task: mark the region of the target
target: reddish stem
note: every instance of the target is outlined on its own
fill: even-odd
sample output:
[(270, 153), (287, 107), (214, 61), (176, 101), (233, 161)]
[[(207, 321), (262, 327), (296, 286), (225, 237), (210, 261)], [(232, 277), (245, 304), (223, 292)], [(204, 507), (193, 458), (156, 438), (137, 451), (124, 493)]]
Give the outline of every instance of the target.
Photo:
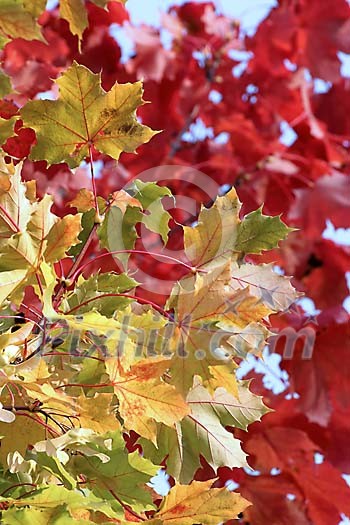
[(35, 275), (37, 282), (38, 283), (41, 295), (43, 296), (43, 288), (40, 277), (37, 272)]
[(106, 294), (102, 294), (98, 296), (91, 298), (76, 306), (67, 312), (65, 313), (68, 315), (82, 307), (96, 300), (107, 297), (124, 297), (132, 299), (141, 303), (142, 304), (146, 304), (151, 306), (160, 313), (164, 316), (170, 319), (171, 317), (166, 311), (155, 303), (137, 296), (120, 293), (108, 293)]
[[(92, 241), (93, 237), (98, 225), (95, 223), (84, 245), (75, 262), (70, 269), (66, 278), (70, 279), (75, 273), (79, 267), (81, 262), (84, 258)], [(59, 305), (61, 297), (65, 288), (65, 284), (62, 282), (53, 300), (53, 304), (55, 308)]]
[(115, 500), (119, 502), (122, 507), (126, 510), (133, 516), (139, 520), (144, 521), (144, 518), (143, 518), (134, 511), (128, 505), (124, 504), (121, 500), (112, 489), (109, 489), (110, 494), (112, 495)]
[(41, 320), (43, 316), (41, 312), (37, 309), (34, 306), (30, 307), (27, 305), (23, 303), (22, 302), (21, 306), (29, 311), (34, 315), (35, 315), (41, 319), (39, 320)]
[(9, 394), (11, 400), (11, 404), (13, 408), (15, 405), (15, 400), (14, 395), (9, 385), (10, 384), (5, 384), (5, 386)]
[(51, 435), (56, 437), (59, 436), (59, 433), (54, 430), (53, 428), (48, 425), (43, 421), (39, 418), (35, 418), (35, 417), (26, 412), (19, 411), (15, 414), (19, 416), (24, 416), (34, 421), (38, 424), (42, 425)]
[(0, 205), (0, 210), (4, 216), (3, 218), (15, 233), (19, 233), (20, 231), (19, 227), (18, 226), (11, 217), (8, 213), (3, 207), (4, 206)]
[(94, 171), (93, 159), (92, 150), (92, 146), (90, 143), (89, 148), (90, 167), (91, 171), (92, 185), (94, 197), (94, 200), (96, 212), (97, 214), (99, 211), (98, 207), (97, 194), (96, 185)]
[(183, 266), (190, 271), (193, 271), (193, 267), (186, 263), (173, 257), (158, 253), (154, 252), (145, 251), (139, 250), (119, 250), (107, 252), (95, 257), (89, 261), (83, 264), (75, 273), (71, 278), (75, 280), (80, 273), (89, 265), (97, 260), (107, 256), (113, 255), (124, 254), (132, 254), (149, 255), (155, 257), (160, 257), (164, 259), (168, 260), (176, 264)]

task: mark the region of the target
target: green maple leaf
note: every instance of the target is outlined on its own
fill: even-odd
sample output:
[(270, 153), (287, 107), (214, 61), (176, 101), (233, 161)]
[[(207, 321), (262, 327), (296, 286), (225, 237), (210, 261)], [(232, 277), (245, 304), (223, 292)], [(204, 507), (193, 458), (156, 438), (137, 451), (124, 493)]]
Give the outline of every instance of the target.
[(238, 228), (237, 239), (235, 243), (235, 249), (244, 253), (255, 254), (259, 254), (263, 251), (270, 250), (278, 246), (279, 241), (283, 240), (291, 232), (296, 230), (288, 227), (281, 221), (280, 216), (273, 217), (267, 216), (262, 214), (262, 206), (259, 209), (245, 216), (244, 220), (239, 224)]
[[(122, 512), (117, 513), (104, 501), (91, 493), (85, 495), (81, 492), (68, 490), (65, 487), (52, 485), (39, 488), (32, 495), (15, 500), (0, 498), (0, 502), (5, 500), (10, 506), (8, 513), (7, 523), (16, 523), (13, 519), (17, 519), (23, 516), (28, 522), (28, 517), (33, 518), (41, 515), (32, 511), (35, 510), (43, 512), (47, 520), (45, 523), (51, 523), (52, 518), (67, 510), (69, 514), (73, 518), (75, 512), (82, 510), (90, 510), (94, 512), (99, 511), (107, 517), (115, 519), (122, 516)], [(16, 510), (17, 509), (31, 507), (23, 512)], [(11, 504), (15, 504), (16, 509), (11, 509)], [(9, 520), (12, 513), (12, 521)], [(5, 517), (7, 513), (4, 513)]]
[[(102, 224), (98, 230), (98, 235), (100, 240), (101, 246), (107, 248), (110, 252), (127, 251), (134, 249), (138, 235), (136, 229), (136, 225), (142, 221), (143, 215), (139, 207), (128, 205), (124, 211), (118, 207), (114, 206), (110, 207), (106, 214)], [(130, 256), (130, 253), (121, 253), (119, 254), (114, 254), (113, 257), (122, 263), (125, 269)]]
[[(80, 276), (73, 292), (66, 295), (63, 300), (62, 306), (65, 311), (75, 309), (75, 314), (81, 314), (90, 311), (92, 307), (98, 312), (104, 316), (111, 317), (118, 309), (122, 309), (134, 300), (126, 297), (113, 297), (104, 296), (107, 294), (123, 293), (134, 288), (138, 285), (137, 281), (125, 274), (117, 274), (110, 272), (111, 273), (94, 275), (86, 280)], [(88, 301), (92, 301), (80, 307), (81, 304)]]
[[(159, 186), (156, 183), (150, 182), (145, 183), (136, 179), (127, 189), (115, 192), (111, 195), (110, 204), (103, 221), (98, 230), (98, 235), (102, 246), (106, 248), (110, 251), (121, 251), (134, 249), (138, 234), (136, 228), (136, 224), (141, 223), (149, 230), (160, 235), (165, 245), (168, 239), (170, 214), (164, 208), (162, 199), (167, 196), (171, 196), (171, 192), (168, 188)], [(129, 253), (120, 253), (113, 256), (122, 263), (124, 267), (126, 266), (130, 255)]]
[(143, 209), (148, 214), (143, 216), (142, 223), (151, 231), (160, 234), (165, 245), (168, 239), (168, 234), (170, 230), (168, 225), (171, 215), (163, 208), (162, 198), (166, 196), (172, 196), (171, 192), (168, 188), (160, 186), (152, 182), (147, 182), (145, 183), (137, 179), (129, 189), (127, 190), (132, 193), (134, 198), (138, 200), (142, 205)]
[(92, 145), (99, 151), (117, 159), (123, 151), (134, 152), (137, 147), (151, 139), (155, 133), (149, 128), (140, 124), (136, 118), (136, 109), (145, 102), (142, 99), (143, 91), (141, 81), (133, 84), (115, 84), (109, 92), (105, 92), (101, 87), (101, 75), (92, 73), (89, 69), (74, 62), (72, 66), (64, 72), (60, 78), (56, 81), (59, 86), (60, 96), (56, 101), (44, 100), (28, 102), (21, 111), (24, 125), (32, 128), (36, 131), (37, 143), (32, 149), (30, 157), (34, 160), (45, 160), (50, 164), (67, 162), (71, 168), (78, 166), (83, 159), (88, 155)]
[(125, 443), (120, 432), (109, 432), (103, 436), (105, 445), (102, 445), (102, 439), (99, 445), (90, 444), (90, 446), (100, 453), (104, 454), (108, 460), (104, 462), (100, 461), (97, 456), (76, 456), (72, 461), (72, 469), (78, 473), (83, 473), (87, 478), (92, 480), (97, 478), (96, 483), (92, 482), (90, 488), (95, 496), (110, 503), (111, 507), (117, 510), (120, 505), (111, 494), (111, 490), (124, 504), (130, 505), (136, 511), (150, 510), (154, 508), (152, 501), (151, 494), (145, 490), (146, 483), (149, 483), (150, 479), (156, 475), (160, 467), (154, 464), (149, 460), (140, 456), (138, 452), (128, 454), (125, 448)]

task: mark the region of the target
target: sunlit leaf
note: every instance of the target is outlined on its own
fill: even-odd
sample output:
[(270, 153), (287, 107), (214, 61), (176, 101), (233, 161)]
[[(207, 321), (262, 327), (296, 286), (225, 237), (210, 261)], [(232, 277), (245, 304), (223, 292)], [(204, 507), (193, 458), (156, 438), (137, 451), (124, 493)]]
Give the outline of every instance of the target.
[(217, 489), (211, 487), (213, 481), (201, 482), (194, 481), (189, 486), (185, 485), (175, 485), (165, 499), (160, 509), (156, 514), (154, 519), (150, 521), (150, 525), (193, 525), (193, 523), (200, 523), (204, 525), (218, 525), (224, 521), (236, 518), (243, 511), (244, 511), (250, 503), (238, 494), (230, 492), (225, 488)]
[(46, 159), (49, 164), (57, 163), (66, 161), (71, 167), (77, 166), (89, 153), (89, 147), (93, 146), (99, 151), (118, 159), (122, 151), (133, 152), (140, 145), (150, 140), (154, 134), (149, 128), (138, 123), (135, 115), (138, 107), (143, 104), (142, 95), (142, 86), (140, 82), (133, 84), (117, 84), (107, 93), (101, 89), (100, 75), (91, 73), (87, 68), (74, 62), (72, 66), (64, 72), (57, 81), (60, 91), (60, 98), (54, 101), (48, 100), (31, 101), (25, 105), (21, 112), (25, 125), (34, 129), (37, 136), (37, 144), (32, 148), (31, 157), (34, 160)]

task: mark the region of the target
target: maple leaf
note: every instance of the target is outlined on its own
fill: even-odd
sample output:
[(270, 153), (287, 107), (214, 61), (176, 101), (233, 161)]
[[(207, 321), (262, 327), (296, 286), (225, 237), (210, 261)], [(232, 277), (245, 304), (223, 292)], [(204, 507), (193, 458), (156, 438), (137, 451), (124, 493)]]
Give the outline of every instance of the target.
[(4, 97), (5, 96), (11, 92), (12, 88), (11, 84), (10, 79), (7, 75), (0, 70), (0, 97)]
[(205, 525), (218, 525), (224, 520), (235, 518), (244, 510), (249, 506), (249, 502), (236, 493), (229, 492), (226, 488), (216, 489), (211, 488), (212, 481), (202, 482), (193, 481), (190, 485), (175, 485), (170, 491), (164, 500), (160, 509), (156, 514), (154, 519), (150, 520), (150, 525), (166, 525), (171, 522), (174, 525), (193, 525), (194, 522), (199, 522)]
[[(260, 321), (272, 311), (269, 307), (258, 301), (247, 290), (241, 291), (236, 284), (232, 285), (230, 262), (218, 263), (205, 273), (183, 279), (175, 286), (168, 304), (168, 308), (175, 307), (176, 312), (172, 331), (168, 328), (171, 338), (167, 346), (175, 352), (171, 362), (172, 381), (181, 392), (186, 392), (193, 386), (193, 378), (197, 374), (212, 385), (211, 367), (220, 366), (226, 366), (229, 373), (236, 367), (230, 363), (234, 355), (244, 355), (251, 351), (259, 353), (268, 334), (266, 328), (256, 322)], [(227, 384), (227, 389), (235, 388)], [(233, 384), (234, 377), (230, 376)]]
[(143, 218), (143, 224), (151, 231), (160, 234), (165, 245), (168, 239), (168, 234), (170, 230), (168, 225), (171, 215), (163, 208), (162, 198), (166, 196), (172, 196), (171, 192), (168, 188), (160, 186), (153, 182), (147, 182), (145, 183), (139, 180), (135, 180), (130, 188), (128, 188), (129, 192), (133, 194), (134, 198), (141, 203), (146, 214)]
[(131, 254), (123, 252), (132, 250), (135, 246), (138, 235), (135, 227), (137, 223), (141, 223), (149, 230), (160, 235), (165, 245), (168, 239), (170, 214), (164, 208), (162, 201), (163, 197), (171, 196), (171, 192), (168, 188), (159, 186), (155, 183), (136, 180), (127, 189), (118, 191), (111, 194), (109, 206), (102, 224), (98, 230), (98, 235), (102, 245), (112, 252), (122, 252), (114, 255), (125, 266)]
[(0, 7), (0, 46), (3, 47), (3, 45), (9, 41), (9, 38), (23, 38), (27, 40), (36, 39), (42, 39), (40, 29), (36, 22), (35, 18), (30, 9), (28, 9), (28, 2), (21, 0), (2, 0)]
[(0, 455), (0, 461), (2, 465), (7, 465), (7, 457), (10, 452), (17, 451), (23, 455), (26, 451), (28, 446), (32, 446), (37, 442), (45, 439), (45, 429), (39, 422), (25, 416), (17, 414), (17, 417), (10, 424), (6, 423), (0, 422), (0, 427), (1, 435), (4, 436), (1, 440)]
[[(96, 450), (96, 455), (84, 456), (74, 458), (73, 462), (73, 467), (76, 472), (82, 472), (87, 478), (94, 479), (97, 473), (98, 479), (97, 483), (91, 482), (91, 489), (94, 495), (110, 503), (116, 512), (120, 509), (120, 503), (115, 499), (115, 495), (123, 503), (131, 506), (136, 512), (140, 512), (146, 509), (151, 510), (155, 508), (152, 502), (151, 494), (145, 490), (145, 486), (158, 472), (159, 466), (153, 464), (147, 459), (143, 457), (136, 451), (129, 455), (125, 449), (125, 443), (120, 433), (115, 431), (103, 434), (104, 440), (99, 440), (98, 444), (88, 443), (92, 450)], [(99, 452), (105, 455), (107, 461), (101, 462), (98, 456)]]
[[(112, 202), (110, 207), (107, 211), (102, 224), (99, 228), (97, 232), (102, 246), (113, 252), (122, 252), (134, 249), (137, 238), (136, 224), (141, 222), (143, 218), (142, 211), (142, 204), (123, 190), (112, 194)], [(130, 255), (129, 253), (114, 254), (115, 258), (121, 261), (125, 268)]]
[(112, 404), (113, 394), (96, 393), (93, 397), (86, 397), (82, 395), (76, 400), (79, 408), (80, 416), (80, 422), (83, 428), (88, 428), (99, 434), (103, 434), (109, 431), (115, 430), (119, 425), (114, 411), (112, 408)]
[(122, 374), (118, 373), (119, 363), (116, 359), (111, 358), (106, 360), (106, 368), (114, 387), (114, 391), (119, 400), (119, 412), (124, 421), (125, 427), (129, 430), (133, 429), (147, 439), (156, 442), (156, 422), (161, 422), (168, 426), (172, 426), (186, 415), (189, 410), (183, 398), (176, 391), (174, 387), (163, 382), (160, 378), (168, 366), (168, 360), (162, 360), (155, 362), (151, 360), (142, 361), (132, 366), (129, 372)]
[(288, 277), (282, 276), (273, 271), (273, 265), (269, 264), (263, 265), (258, 265), (244, 264), (240, 266), (237, 265), (233, 266), (231, 283), (232, 289), (243, 289), (249, 286), (249, 293), (260, 300), (265, 306), (275, 312), (287, 310), (299, 295), (293, 288)]
[(78, 235), (81, 230), (80, 224), (81, 220), (79, 215), (67, 215), (62, 220), (51, 212), (53, 201), (52, 196), (46, 195), (41, 201), (37, 201), (30, 184), (21, 181), (20, 172), (20, 167), (16, 167), (14, 173), (7, 175), (10, 186), (3, 190), (0, 196), (0, 229), (1, 233), (0, 252), (0, 263), (3, 291), (7, 289), (8, 293), (18, 291), (26, 284), (37, 283), (34, 277), (42, 272), (42, 266), (45, 262), (52, 263), (65, 256), (65, 252), (73, 245), (78, 244)]
[(181, 482), (188, 483), (193, 477), (195, 472), (200, 466), (200, 453), (215, 471), (221, 466), (240, 467), (247, 466), (246, 455), (242, 450), (239, 441), (224, 427), (231, 426), (244, 429), (253, 422), (258, 420), (269, 411), (263, 404), (261, 399), (249, 392), (248, 384), (243, 382), (238, 388), (238, 394), (236, 398), (222, 388), (217, 389), (213, 395), (200, 384), (196, 385), (188, 394), (187, 400), (191, 413), (172, 429), (167, 428), (163, 425), (158, 426), (158, 448), (143, 439), (140, 441), (146, 455), (156, 462), (162, 462), (167, 456), (167, 472)]
[(45, 262), (56, 262), (61, 259), (64, 258), (66, 253), (70, 247), (78, 243), (78, 236), (81, 231), (81, 219), (79, 215), (71, 216), (73, 215), (67, 215), (67, 216), (56, 222), (51, 228), (46, 238), (47, 245), (44, 254)]
[(105, 316), (110, 317), (119, 309), (121, 309), (133, 301), (132, 297), (115, 296), (115, 294), (121, 294), (136, 287), (139, 283), (126, 274), (116, 274), (112, 272), (105, 274), (94, 275), (86, 280), (80, 275), (73, 291), (65, 295), (62, 301), (62, 306), (65, 312), (74, 310), (78, 315), (89, 311), (92, 305), (96, 311)]
[[(239, 251), (244, 252), (243, 241), (250, 236), (252, 218), (250, 216), (241, 223), (238, 217), (240, 206), (235, 191), (231, 190), (226, 196), (217, 198), (212, 207), (201, 211), (198, 223), (195, 228), (185, 228), (185, 250), (188, 258), (194, 264), (198, 264), (203, 272), (183, 278), (174, 287), (166, 307), (175, 309), (174, 322), (169, 347), (175, 354), (172, 358), (170, 368), (172, 381), (179, 391), (186, 393), (193, 386), (193, 379), (196, 374), (201, 376), (206, 385), (213, 388), (219, 386), (215, 377), (215, 365), (220, 367), (221, 379), (232, 380), (224, 386), (235, 395), (235, 385), (232, 373), (234, 369), (232, 361), (233, 355), (243, 357), (249, 352), (261, 353), (269, 333), (263, 323), (270, 313), (286, 309), (293, 303), (297, 296), (288, 279), (273, 272), (272, 267), (237, 263)], [(261, 241), (261, 223), (267, 234), (271, 229), (270, 222), (259, 212), (253, 216), (253, 222), (258, 221), (259, 226), (251, 230), (257, 233), (249, 249), (260, 251)], [(277, 240), (286, 233), (286, 227), (282, 225), (270, 239), (273, 247)]]
[(136, 109), (143, 104), (142, 95), (142, 86), (140, 82), (133, 84), (115, 84), (109, 92), (102, 91), (100, 75), (91, 73), (88, 69), (74, 62), (72, 66), (64, 72), (57, 82), (60, 92), (60, 97), (57, 101), (44, 100), (28, 102), (21, 110), (24, 125), (32, 128), (36, 131), (37, 143), (32, 149), (30, 157), (36, 160), (45, 159), (50, 164), (66, 161), (70, 167), (78, 166), (83, 159), (89, 155), (89, 149), (93, 146), (99, 151), (118, 159), (122, 151), (132, 152), (140, 145), (150, 140), (155, 133), (146, 126), (139, 124), (135, 116)]
[(239, 251), (245, 253), (260, 253), (264, 250), (270, 250), (276, 247), (279, 241), (285, 238), (290, 232), (295, 230), (292, 228), (288, 228), (280, 219), (280, 217), (273, 217), (262, 215), (262, 207), (257, 210), (245, 216), (244, 220), (239, 224), (238, 229), (237, 240), (234, 247)]
[(81, 229), (79, 215), (74, 216), (68, 215), (62, 219), (59, 218), (50, 211), (54, 201), (48, 194), (40, 201), (36, 200), (32, 185), (21, 181), (20, 165), (12, 172), (3, 173), (2, 190), (0, 196), (0, 230), (1, 234), (0, 251), (1, 285), (3, 292), (7, 291), (9, 297), (12, 292), (18, 293), (13, 298), (18, 300), (25, 285), (31, 283), (37, 285), (37, 279), (34, 275), (40, 275), (45, 259), (49, 262), (55, 262), (62, 257), (70, 247), (78, 242), (78, 235)]
[[(71, 33), (78, 36), (81, 41), (85, 29), (88, 27), (88, 18), (87, 14), (83, 0), (60, 0), (60, 13), (61, 17), (68, 21)], [(92, 0), (94, 4), (95, 4), (101, 7), (106, 7), (108, 0)], [(127, 0), (113, 0), (124, 4)]]
[(198, 219), (198, 224), (195, 228), (187, 227), (184, 228), (184, 234), (185, 252), (188, 258), (194, 266), (200, 266), (221, 256), (230, 257), (234, 249), (239, 221), (240, 203), (233, 188), (228, 194), (222, 197), (218, 197), (211, 208), (202, 208), (201, 212)]
[(77, 194), (73, 200), (69, 202), (69, 206), (74, 207), (80, 212), (86, 212), (94, 208), (95, 204), (94, 199), (93, 192), (89, 190), (85, 189), (80, 189)]
[[(315, 524), (320, 525), (330, 516), (330, 523), (337, 523), (340, 518), (340, 512), (349, 513), (349, 495), (350, 491), (339, 472), (326, 460), (320, 464), (314, 464), (314, 455), (318, 448), (316, 444), (300, 429), (276, 426), (264, 430), (264, 434), (253, 435), (246, 445), (248, 451), (254, 451), (256, 468), (261, 468), (263, 473), (274, 467), (289, 475), (299, 490), (301, 489), (305, 496), (307, 504), (307, 515)], [(332, 481), (328, 486), (328, 480)]]
[[(26, 498), (17, 500), (16, 507), (20, 509), (30, 506), (28, 510), (25, 510), (19, 513), (19, 516), (24, 518), (28, 523), (30, 519), (34, 519), (39, 515), (35, 511), (36, 509), (44, 511), (44, 517), (50, 521), (52, 517), (57, 514), (57, 510), (61, 507), (65, 510), (67, 510), (69, 515), (73, 518), (75, 510), (86, 509), (100, 512), (110, 518), (116, 518), (117, 514), (111, 510), (110, 506), (91, 494), (86, 496), (78, 492), (70, 491), (63, 487), (53, 485), (40, 488), (30, 495), (26, 503)], [(8, 518), (10, 520), (13, 513), (10, 508)], [(5, 501), (9, 501), (11, 506), (12, 501), (1, 498)]]

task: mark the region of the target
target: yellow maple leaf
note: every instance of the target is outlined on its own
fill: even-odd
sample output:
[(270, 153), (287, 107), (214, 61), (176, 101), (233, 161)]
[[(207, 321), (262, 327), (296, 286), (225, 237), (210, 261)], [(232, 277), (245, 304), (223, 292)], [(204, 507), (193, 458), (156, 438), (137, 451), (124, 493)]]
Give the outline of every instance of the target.
[(229, 520), (237, 518), (238, 514), (245, 510), (251, 504), (237, 493), (231, 492), (224, 488), (211, 488), (213, 481), (210, 480), (205, 482), (199, 482), (195, 481), (188, 485), (175, 485), (165, 498), (160, 509), (149, 523), (149, 525), (192, 525), (199, 522), (203, 525), (218, 525)]
[[(167, 343), (168, 347), (173, 353), (170, 367), (172, 378), (172, 382), (181, 393), (185, 394), (193, 385), (193, 377), (199, 374), (206, 385), (213, 389), (218, 386), (215, 377), (218, 373), (231, 381), (223, 386), (233, 393), (236, 391), (235, 380), (233, 373), (235, 366), (231, 358), (237, 355), (237, 347), (246, 352), (260, 348), (268, 333), (265, 327), (258, 323), (271, 311), (254, 297), (250, 295), (248, 289), (238, 289), (231, 286), (231, 263), (221, 259), (215, 263), (211, 263), (205, 273), (183, 278), (175, 287), (166, 307), (175, 309), (174, 329)], [(252, 322), (255, 330), (249, 329)], [(239, 336), (244, 331), (244, 337)], [(216, 366), (220, 367), (216, 372)], [(225, 374), (222, 368), (226, 368)]]
[[(68, 21), (70, 29), (73, 35), (77, 35), (81, 41), (84, 31), (88, 25), (88, 18), (85, 6), (85, 2), (82, 0), (60, 0), (60, 13), (61, 17)], [(106, 7), (109, 0), (92, 0), (92, 2), (100, 7)], [(115, 0), (124, 4), (127, 0)]]
[(170, 385), (165, 383), (160, 377), (169, 366), (169, 360), (148, 358), (131, 367), (130, 371), (122, 375), (120, 372), (119, 361), (114, 358), (106, 359), (106, 368), (114, 387), (114, 391), (119, 401), (119, 412), (124, 421), (125, 427), (129, 430), (134, 430), (142, 436), (155, 442), (157, 431), (156, 421), (171, 427), (189, 413), (189, 409), (183, 397)]
[(223, 197), (218, 197), (211, 208), (202, 207), (201, 211), (198, 218), (198, 224), (195, 228), (189, 227), (184, 227), (184, 234), (185, 252), (188, 258), (194, 266), (198, 267), (220, 257), (231, 258), (237, 234), (237, 226), (240, 222), (238, 214), (241, 206), (237, 196), (236, 191), (233, 189)]
[(33, 11), (28, 4), (28, 0), (24, 2), (21, 0), (1, 0), (0, 5), (0, 47), (8, 42), (9, 38), (23, 38), (27, 40), (38, 39), (43, 40), (40, 30), (40, 26), (37, 23)]
[(100, 434), (104, 434), (109, 431), (114, 431), (120, 428), (120, 425), (113, 410), (111, 405), (113, 397), (113, 394), (101, 393), (97, 393), (92, 397), (87, 397), (83, 395), (79, 396), (76, 400), (79, 413), (79, 423), (82, 428), (88, 428)]
[(84, 188), (80, 189), (74, 199), (68, 203), (70, 207), (75, 207), (80, 212), (86, 212), (93, 208), (94, 208), (95, 204), (93, 192)]
[(19, 411), (16, 415), (16, 419), (10, 424), (0, 422), (0, 435), (5, 437), (1, 438), (0, 457), (0, 462), (3, 466), (7, 467), (7, 455), (11, 452), (18, 451), (22, 456), (26, 451), (28, 446), (33, 445), (38, 441), (44, 440), (46, 437), (45, 427), (40, 424), (40, 419), (29, 413)]

